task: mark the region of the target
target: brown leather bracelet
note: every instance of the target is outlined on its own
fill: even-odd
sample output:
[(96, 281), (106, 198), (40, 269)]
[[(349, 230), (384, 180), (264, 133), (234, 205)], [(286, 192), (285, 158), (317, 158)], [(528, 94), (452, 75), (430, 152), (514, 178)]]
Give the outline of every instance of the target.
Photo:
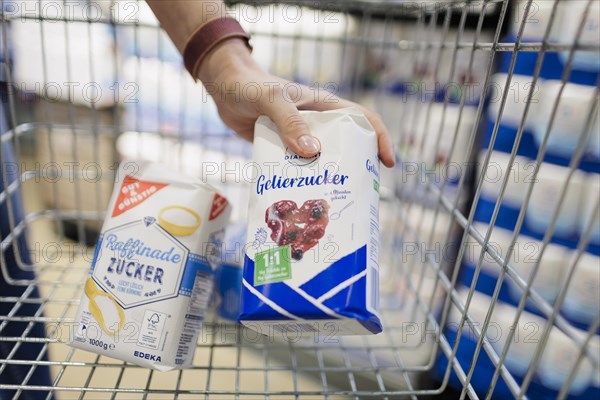
[(199, 66), (206, 55), (217, 45), (226, 40), (233, 38), (239, 38), (243, 39), (250, 50), (252, 50), (250, 43), (250, 35), (244, 31), (239, 22), (230, 17), (220, 17), (208, 21), (197, 28), (187, 41), (183, 53), (184, 65), (193, 78), (197, 79), (196, 73)]

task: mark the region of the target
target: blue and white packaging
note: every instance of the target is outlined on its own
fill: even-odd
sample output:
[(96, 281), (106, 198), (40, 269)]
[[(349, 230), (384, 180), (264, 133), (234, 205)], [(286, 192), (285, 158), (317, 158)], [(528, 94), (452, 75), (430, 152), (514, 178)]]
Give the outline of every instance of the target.
[(600, 199), (600, 174), (591, 173), (586, 175), (585, 179), (583, 199), (582, 202), (582, 212), (578, 222), (578, 230), (580, 235), (583, 236), (586, 232), (590, 223), (593, 225), (591, 228), (590, 242), (597, 245), (600, 245), (600, 214), (595, 213), (599, 197)]
[[(586, 46), (597, 47), (600, 43), (600, 4), (598, 1), (576, 0), (571, 0), (567, 2), (560, 2), (558, 12), (560, 16), (558, 25), (559, 29), (558, 41), (562, 44), (572, 45), (576, 38), (579, 45)], [(576, 50), (572, 63), (575, 69), (595, 72), (600, 70), (600, 52), (596, 50)], [(569, 58), (569, 51), (560, 52), (561, 61), (566, 64)], [(581, 29), (580, 37), (576, 37)]]
[(227, 320), (236, 321), (239, 315), (240, 309), (240, 300), (244, 251), (246, 236), (246, 223), (239, 222), (230, 224), (227, 228), (225, 233), (224, 246), (222, 250), (222, 261), (216, 271), (215, 278), (215, 294), (216, 312), (218, 316)]
[(441, 180), (433, 183), (441, 184), (443, 180), (458, 181), (462, 172), (467, 169), (466, 164), (469, 159), (467, 154), (468, 144), (476, 119), (476, 108), (471, 106), (460, 106), (453, 104), (446, 104), (434, 102), (417, 113), (418, 117), (413, 120), (412, 125), (404, 124), (404, 132), (410, 132), (414, 135), (413, 152), (429, 168), (439, 167), (444, 169)]
[(586, 324), (592, 324), (600, 311), (600, 275), (598, 270), (600, 265), (600, 257), (594, 255), (589, 253), (583, 253), (580, 257), (576, 266), (568, 289), (565, 297), (562, 310), (563, 314), (573, 320)]
[[(497, 226), (491, 227), (488, 223), (476, 222), (474, 225), (477, 231), (484, 235), (492, 228), (488, 244), (489, 247), (498, 253), (501, 257), (506, 258), (508, 254), (509, 247), (512, 242), (512, 232), (506, 229)], [(473, 238), (469, 236), (466, 240), (466, 249), (464, 257), (464, 262), (472, 268), (475, 268), (479, 263), (479, 259), (483, 251), (481, 245)], [(491, 276), (498, 276), (500, 271), (498, 263), (485, 251), (481, 263), (481, 271)], [(514, 251), (508, 261), (512, 264), (516, 261), (517, 256)]]
[(225, 226), (231, 209), (226, 199), (209, 186), (196, 179), (185, 176), (163, 165), (143, 162), (123, 162), (119, 169), (107, 216), (102, 229), (76, 317), (71, 346), (157, 370), (164, 371), (191, 366), (197, 339), (213, 287), (213, 271), (221, 260), (220, 252)]
[(591, 131), (587, 147), (587, 153), (597, 160), (600, 160), (600, 112), (595, 115), (595, 119), (592, 125)]
[[(534, 87), (534, 78), (526, 75), (512, 75), (509, 80), (508, 74), (504, 73), (497, 73), (493, 77), (489, 92), (491, 93), (489, 100), (489, 106), (488, 113), (491, 120), (495, 121), (500, 111), (500, 107), (504, 104), (503, 112), (500, 121), (502, 125), (510, 127), (517, 128), (521, 125), (522, 120), (528, 101), (530, 104), (530, 110), (525, 121), (525, 129), (532, 129), (535, 125), (535, 115), (537, 111), (537, 106), (540, 101), (541, 93), (541, 80), (536, 81)], [(506, 94), (505, 103), (501, 101)]]
[(559, 213), (554, 227), (556, 236), (565, 238), (576, 233), (581, 210), (584, 185), (584, 174), (580, 171), (575, 171), (570, 179), (561, 208), (557, 210), (561, 193), (569, 175), (569, 169), (564, 167), (544, 162), (540, 165), (536, 182), (532, 183), (534, 187), (531, 194), (529, 206), (526, 212), (525, 220), (529, 229), (534, 232), (544, 234), (548, 228), (554, 214)]
[[(543, 298), (550, 303), (553, 304), (564, 280), (565, 273), (567, 269), (569, 253), (568, 249), (562, 246), (553, 244), (548, 244), (541, 256), (542, 243), (534, 239), (523, 235), (519, 235), (516, 251), (520, 252), (519, 257), (517, 257), (514, 266), (517, 272), (525, 281), (529, 280), (534, 268), (537, 266), (537, 271), (532, 284), (532, 288)], [(520, 300), (523, 292), (512, 279), (507, 281), (509, 292), (512, 298), (516, 301)]]
[[(553, 326), (539, 364), (537, 374), (542, 384), (547, 388), (558, 391), (563, 388), (574, 368), (577, 368), (568, 392), (570, 398), (577, 396), (581, 398), (597, 398), (597, 396), (584, 396), (583, 392), (591, 386), (597, 386), (596, 381), (599, 371), (593, 364), (597, 364), (599, 336), (592, 337), (588, 343), (589, 351), (582, 354), (581, 345), (557, 328)], [(578, 338), (581, 344), (585, 339), (588, 333), (572, 329), (571, 334)], [(597, 356), (594, 363), (589, 354)]]
[(240, 321), (247, 327), (266, 335), (289, 331), (317, 336), (375, 334), (382, 331), (378, 310), (379, 183), (380, 165), (377, 153), (377, 141), (374, 129), (364, 115), (350, 108), (321, 112), (300, 112), (313, 134), (321, 143), (321, 153), (311, 158), (301, 157), (288, 150), (282, 142), (274, 123), (264, 115), (257, 120), (254, 141), (254, 162), (258, 173), (250, 195), (248, 233), (245, 257)]
[[(499, 197), (502, 184), (508, 173), (509, 176), (503, 197), (503, 204), (515, 209), (519, 209), (524, 201), (527, 189), (527, 185), (531, 183), (533, 174), (536, 168), (535, 162), (517, 155), (509, 169), (510, 159), (510, 154), (499, 151), (492, 151), (490, 158), (487, 164), (484, 162), (489, 150), (480, 150), (477, 167), (478, 177), (480, 180), (483, 173), (482, 196), (489, 201), (495, 202)], [(484, 175), (484, 167), (486, 167)]]
[[(542, 318), (527, 311), (523, 311), (517, 323), (514, 323), (517, 309), (513, 305), (500, 302), (498, 302), (496, 307), (497, 323), (497, 340), (490, 340), (497, 354), (501, 354), (508, 338), (508, 332), (512, 329), (516, 329), (506, 356), (505, 363), (510, 372), (519, 376), (524, 376), (531, 361), (535, 355), (535, 352), (542, 335), (544, 326), (546, 321)], [(489, 306), (492, 299), (488, 296), (479, 294), (479, 296), (484, 297)], [(483, 323), (484, 319), (477, 321)]]
[[(585, 132), (593, 107), (596, 90), (593, 86), (582, 85), (570, 83), (565, 84), (564, 89), (561, 81), (551, 80), (544, 82), (542, 86), (540, 100), (536, 107), (535, 123), (533, 127), (534, 138), (537, 145), (541, 146), (549, 126), (551, 128), (547, 143), (547, 152), (569, 158), (574, 152), (581, 136), (588, 132)], [(597, 134), (591, 131), (590, 140), (594, 140)], [(591, 115), (592, 123), (597, 119), (597, 115)], [(560, 99), (555, 114), (554, 109), (560, 95)]]
[[(525, 0), (517, 0), (514, 9), (514, 13), (512, 17), (511, 34), (516, 36), (520, 30), (523, 23), (525, 24), (522, 35), (523, 40), (528, 41), (541, 41), (544, 37), (549, 24), (552, 22), (549, 40), (555, 41), (559, 37), (560, 29), (560, 23), (557, 22), (560, 20), (560, 14), (556, 16), (554, 21), (551, 20), (552, 11), (555, 6), (556, 0), (533, 1)], [(529, 2), (529, 12), (526, 14), (528, 4)]]

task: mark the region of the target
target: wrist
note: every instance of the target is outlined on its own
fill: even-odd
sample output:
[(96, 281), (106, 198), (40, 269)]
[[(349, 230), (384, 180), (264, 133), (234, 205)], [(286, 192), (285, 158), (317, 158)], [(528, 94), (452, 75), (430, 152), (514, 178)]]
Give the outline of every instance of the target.
[[(215, 18), (201, 24), (188, 38), (182, 54), (185, 67), (194, 79), (198, 78), (205, 79), (213, 79), (224, 65), (235, 65), (248, 62), (251, 49), (249, 41), (250, 37), (235, 19), (227, 17), (225, 18)], [(240, 40), (245, 46), (244, 50), (240, 46)]]
[(200, 80), (205, 84), (210, 83), (223, 82), (225, 77), (246, 70), (256, 67), (256, 64), (252, 58), (250, 51), (245, 41), (240, 38), (230, 38), (215, 46), (204, 58), (197, 69), (194, 77)]

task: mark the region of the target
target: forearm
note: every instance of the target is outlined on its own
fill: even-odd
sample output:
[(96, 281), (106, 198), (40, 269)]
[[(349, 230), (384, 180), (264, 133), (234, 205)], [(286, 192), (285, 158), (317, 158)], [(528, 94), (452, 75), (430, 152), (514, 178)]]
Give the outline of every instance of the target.
[(162, 27), (170, 37), (179, 51), (183, 53), (186, 42), (198, 26), (213, 18), (226, 16), (226, 11), (223, 1), (217, 0), (147, 0), (148, 4), (159, 21)]
[[(148, 4), (156, 16), (162, 26), (182, 55), (187, 41), (199, 26), (212, 19), (226, 16), (226, 8), (222, 0), (147, 0)], [(199, 78), (204, 83), (215, 81), (219, 75), (223, 75), (225, 71), (230, 72), (243, 68), (247, 68), (254, 65), (246, 45), (241, 39), (231, 39), (225, 41), (214, 48), (204, 59), (198, 69), (195, 78)]]

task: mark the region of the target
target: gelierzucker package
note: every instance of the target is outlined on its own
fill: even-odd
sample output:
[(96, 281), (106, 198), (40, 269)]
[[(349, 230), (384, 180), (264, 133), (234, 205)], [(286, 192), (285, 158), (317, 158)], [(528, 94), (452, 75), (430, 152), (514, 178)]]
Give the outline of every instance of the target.
[(119, 169), (114, 190), (77, 313), (75, 335), (69, 345), (162, 371), (189, 366), (192, 361), (197, 339), (213, 286), (213, 272), (220, 259), (220, 246), (230, 211), (229, 203), (211, 187), (159, 164), (123, 162)]
[(254, 159), (260, 171), (251, 193), (240, 321), (246, 326), (265, 334), (288, 330), (308, 332), (317, 335), (373, 334), (381, 332), (382, 328), (378, 315), (378, 239), (379, 165), (376, 134), (366, 117), (352, 108), (323, 112), (301, 112), (313, 135), (321, 142), (321, 153), (314, 157), (304, 158), (293, 153), (284, 146), (272, 121), (266, 117), (260, 117), (255, 126)]

